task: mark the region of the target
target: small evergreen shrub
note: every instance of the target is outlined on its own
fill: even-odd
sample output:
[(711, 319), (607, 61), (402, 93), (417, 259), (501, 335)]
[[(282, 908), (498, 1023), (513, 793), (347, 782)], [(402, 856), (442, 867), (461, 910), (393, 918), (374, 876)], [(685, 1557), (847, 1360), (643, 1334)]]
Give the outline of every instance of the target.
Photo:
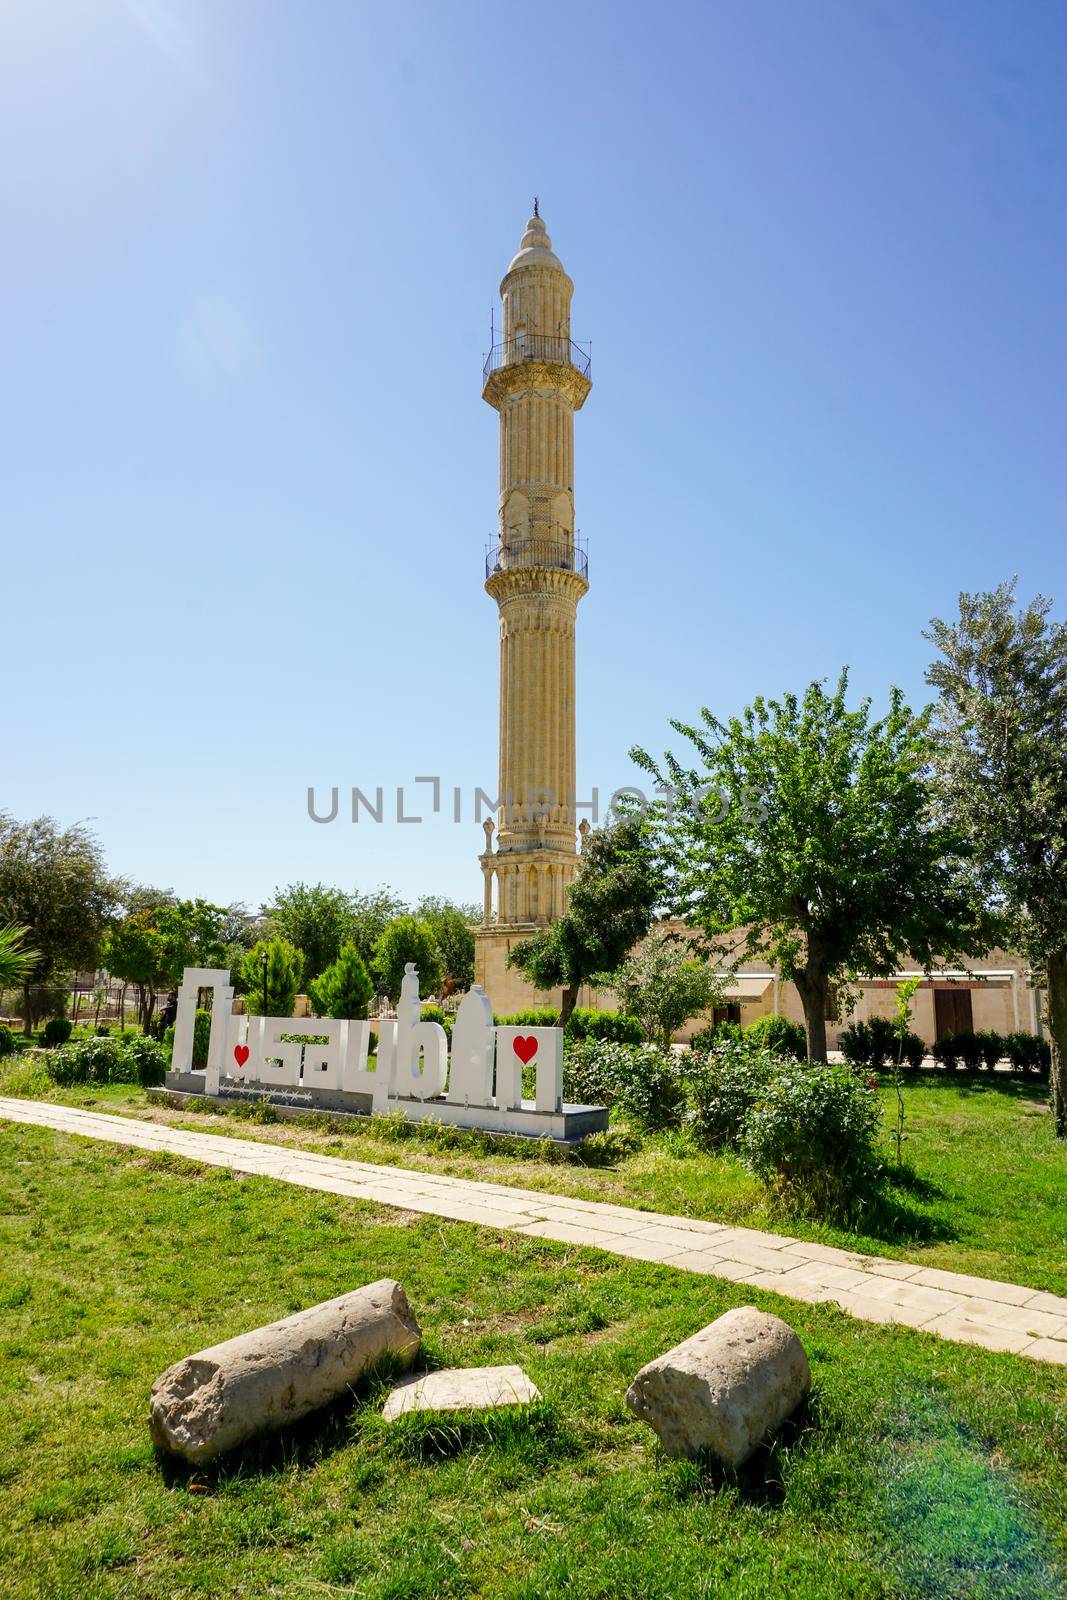
[(916, 1033), (909, 1031), (904, 1036), (901, 1057), (902, 1063), (912, 1070), (917, 1071), (922, 1067), (927, 1053), (927, 1047), (925, 1041)]
[(686, 1102), (684, 1081), (675, 1054), (643, 1046), (611, 1041), (587, 1040), (568, 1045), (564, 1058), (564, 1098), (579, 1103), (597, 1103), (617, 1108), (651, 1129), (677, 1125), (683, 1117)]
[(66, 1044), (70, 1038), (72, 1030), (72, 1024), (69, 1019), (61, 1017), (52, 1017), (45, 1025), (43, 1032), (43, 1043), (45, 1048), (53, 1049)]
[(1005, 1055), (1005, 1041), (999, 1033), (993, 1030), (986, 1030), (976, 1035), (981, 1042), (982, 1062), (985, 1070), (990, 1072), (994, 1071), (999, 1062)]
[(112, 1029), (110, 1025), (103, 1024), (95, 1027), (93, 1031), (93, 1036), (99, 1038), (111, 1037)]
[(737, 1146), (748, 1114), (780, 1066), (769, 1053), (755, 1051), (734, 1040), (727, 1039), (703, 1055), (691, 1055), (687, 1063), (687, 1080), (690, 1104), (689, 1117), (695, 1141), (706, 1147)]
[(16, 1050), (16, 1041), (12, 1030), (4, 1024), (0, 1024), (0, 1058), (13, 1054)]
[(749, 1168), (785, 1200), (817, 1215), (846, 1220), (857, 1215), (872, 1190), (879, 1168), (875, 1139), (882, 1114), (875, 1094), (857, 1075), (844, 1067), (815, 1063), (781, 1065), (747, 1113), (740, 1143), (741, 1154)]
[(959, 1067), (959, 1051), (957, 1047), (956, 1034), (946, 1034), (931, 1047), (934, 1058), (947, 1072), (955, 1072)]
[(1017, 1071), (1048, 1077), (1051, 1065), (1051, 1048), (1048, 1041), (1033, 1034), (1016, 1031), (1008, 1035), (1004, 1040), (1005, 1052), (1013, 1068)]
[(743, 1034), (739, 1023), (725, 1021), (696, 1031), (691, 1037), (689, 1042), (692, 1052), (704, 1053), (723, 1043), (740, 1043)]
[(805, 1030), (803, 1026), (782, 1016), (767, 1015), (742, 1028), (742, 1039), (747, 1045), (781, 1059), (805, 1060), (807, 1053), (807, 1043)]
[(969, 1072), (978, 1072), (984, 1064), (984, 1049), (981, 1037), (972, 1031), (961, 1031), (954, 1036), (957, 1055), (964, 1069)]
[(897, 1060), (899, 1038), (890, 1019), (881, 1017), (874, 1017), (864, 1021), (860, 1021), (842, 1030), (840, 1037), (840, 1048), (846, 1060), (850, 1065), (877, 1070)]

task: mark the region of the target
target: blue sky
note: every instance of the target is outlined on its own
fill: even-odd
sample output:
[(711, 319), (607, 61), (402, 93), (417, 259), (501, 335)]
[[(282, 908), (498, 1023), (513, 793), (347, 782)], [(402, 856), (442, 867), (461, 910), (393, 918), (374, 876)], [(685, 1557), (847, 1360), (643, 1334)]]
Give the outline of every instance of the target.
[[(892, 681), (923, 700), (924, 626), (969, 590), (1019, 572), (1020, 591), (1067, 597), (1067, 320), (1064, 315), (1067, 13), (1059, 3), (541, 4), (535, 12), (509, 5), (173, 0), (9, 0), (0, 19), (0, 296), (5, 380), (0, 387), (0, 516), (8, 695), (0, 804), (18, 815), (92, 820), (114, 870), (191, 895), (256, 904), (294, 878), (479, 898), (481, 837), (468, 798), (496, 779), (496, 609), (481, 587), (483, 548), (495, 530), (498, 419), (479, 397), (490, 310), (536, 191), (555, 246), (576, 283), (572, 331), (592, 341), (594, 390), (576, 425), (576, 519), (589, 543), (592, 587), (579, 612), (578, 772), (605, 793), (632, 777), (627, 748), (668, 742), (667, 722), (708, 704), (720, 713), (850, 665), (855, 689), (882, 703)], [(417, 811), (419, 773), (462, 787), (466, 819), (407, 826), (309, 822), (305, 791), (405, 785)]]

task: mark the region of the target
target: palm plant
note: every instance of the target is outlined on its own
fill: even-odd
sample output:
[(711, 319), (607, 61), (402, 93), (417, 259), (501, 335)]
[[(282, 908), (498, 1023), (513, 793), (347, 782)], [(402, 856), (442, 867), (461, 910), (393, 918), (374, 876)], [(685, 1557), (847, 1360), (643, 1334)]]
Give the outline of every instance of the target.
[(26, 946), (25, 941), (28, 929), (15, 923), (0, 927), (0, 991), (17, 986), (28, 978), (39, 959), (39, 952)]

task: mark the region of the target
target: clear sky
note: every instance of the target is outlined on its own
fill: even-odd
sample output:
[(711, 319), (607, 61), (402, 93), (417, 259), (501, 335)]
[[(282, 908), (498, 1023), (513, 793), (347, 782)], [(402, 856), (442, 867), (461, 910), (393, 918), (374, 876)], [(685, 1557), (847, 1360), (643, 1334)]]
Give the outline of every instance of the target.
[[(628, 747), (668, 743), (667, 719), (720, 712), (851, 665), (854, 687), (882, 704), (892, 681), (922, 701), (928, 618), (1013, 573), (1067, 610), (1067, 214), (1067, 9), (1057, 0), (616, 4), (254, 3), (250, 0), (7, 0), (0, 15), (0, 325), (0, 515), (6, 684), (0, 807), (93, 822), (114, 870), (186, 894), (257, 903), (294, 878), (480, 898), (473, 789), (496, 782), (496, 608), (482, 589), (483, 550), (497, 524), (497, 416), (479, 398), (491, 307), (536, 192), (556, 249), (574, 280), (573, 334), (592, 341), (594, 390), (576, 424), (576, 519), (589, 544), (592, 589), (579, 610), (578, 746), (583, 791), (631, 779)], [(410, 811), (426, 810), (429, 774), (463, 790), (464, 822), (310, 823), (306, 789), (408, 788)]]

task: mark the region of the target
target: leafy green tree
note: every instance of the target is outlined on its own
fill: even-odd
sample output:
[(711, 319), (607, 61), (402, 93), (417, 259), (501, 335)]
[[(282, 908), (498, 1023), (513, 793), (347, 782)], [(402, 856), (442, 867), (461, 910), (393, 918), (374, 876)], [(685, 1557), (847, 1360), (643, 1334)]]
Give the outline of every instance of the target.
[(565, 1027), (574, 1009), (581, 985), (617, 968), (636, 943), (647, 934), (662, 885), (643, 822), (635, 817), (625, 817), (588, 835), (581, 859), (581, 870), (570, 890), (567, 910), (550, 925), (528, 939), (516, 943), (507, 959), (540, 991), (562, 987), (560, 1025)]
[[(286, 939), (276, 935), (269, 939), (257, 942), (244, 958), (243, 971), (246, 1004), (249, 1014), (288, 1018), (293, 1014), (296, 995), (300, 990), (303, 972), (303, 953)], [(266, 959), (266, 1008), (264, 1012), (264, 955)]]
[(29, 1035), (37, 1019), (34, 1000), (35, 991), (54, 983), (58, 975), (76, 968), (95, 969), (105, 933), (119, 896), (120, 885), (108, 875), (97, 838), (81, 823), (62, 830), (53, 818), (43, 817), (22, 824), (6, 813), (0, 815), (0, 924), (14, 924), (27, 929), (27, 938), (38, 953), (33, 969), (22, 974), (24, 1027)]
[(427, 923), (409, 914), (396, 917), (388, 923), (375, 945), (373, 968), (377, 982), (394, 1003), (399, 996), (406, 963), (413, 962), (419, 974), (420, 994), (424, 997), (438, 993), (443, 977), (443, 961), (433, 932)]
[(924, 970), (938, 961), (983, 949), (989, 931), (963, 881), (964, 846), (959, 833), (935, 820), (929, 800), (929, 713), (915, 715), (895, 688), (886, 717), (872, 722), (869, 699), (849, 710), (847, 669), (831, 694), (820, 681), (810, 684), (802, 699), (789, 693), (779, 701), (761, 698), (724, 724), (704, 708), (701, 727), (670, 724), (695, 747), (701, 766), (688, 769), (669, 752), (661, 769), (644, 750), (633, 750), (634, 759), (672, 793), (658, 808), (659, 832), (673, 909), (689, 924), (703, 929), (713, 950), (736, 965), (750, 956), (765, 956), (796, 984), (804, 1007), (809, 1060), (826, 1061), (826, 1001), (832, 984), (854, 974), (889, 975), (906, 955)]
[(387, 886), (381, 886), (375, 890), (365, 893), (355, 892), (350, 896), (351, 920), (346, 936), (353, 941), (369, 970), (374, 973), (374, 954), (376, 945), (390, 922), (408, 912), (407, 903)]
[(374, 986), (366, 967), (354, 943), (347, 941), (341, 947), (338, 957), (309, 986), (310, 997), (316, 1014), (334, 1018), (351, 1019), (366, 1018), (370, 1001), (374, 994)]
[(1017, 610), (1014, 580), (988, 593), (960, 594), (958, 621), (933, 620), (928, 636), (941, 654), (926, 676), (939, 695), (934, 726), (936, 776), (946, 815), (974, 844), (972, 868), (976, 881), (1003, 918), (1007, 937), (1047, 979), (1049, 1026), (1052, 1046), (1051, 1097), (1056, 1133), (1067, 1138), (1067, 624), (1047, 620), (1051, 602), (1040, 596)]
[(293, 883), (285, 888), (276, 888), (269, 912), (273, 930), (303, 951), (305, 959), (305, 981), (312, 981), (337, 959), (342, 943), (352, 935), (354, 922), (353, 898), (342, 890), (322, 884)]
[(431, 928), (441, 954), (444, 971), (443, 994), (469, 989), (474, 980), (474, 928), (481, 920), (480, 908), (472, 904), (460, 904), (443, 897), (428, 896), (419, 901), (414, 914)]
[[(150, 1026), (160, 990), (179, 984), (185, 966), (219, 967), (225, 964), (228, 910), (201, 899), (186, 901), (175, 900), (169, 891), (156, 891), (141, 887), (127, 892), (127, 904), (136, 907), (109, 931), (101, 954), (106, 969), (126, 985), (132, 983), (137, 991), (139, 1021), (145, 1030)], [(152, 896), (160, 896), (153, 905)]]
[(658, 1044), (668, 1051), (674, 1033), (692, 1018), (711, 1008), (723, 998), (723, 986), (705, 960), (695, 958), (687, 945), (661, 933), (654, 933), (604, 981), (619, 995), (625, 1011), (640, 1022), (646, 1041)]

